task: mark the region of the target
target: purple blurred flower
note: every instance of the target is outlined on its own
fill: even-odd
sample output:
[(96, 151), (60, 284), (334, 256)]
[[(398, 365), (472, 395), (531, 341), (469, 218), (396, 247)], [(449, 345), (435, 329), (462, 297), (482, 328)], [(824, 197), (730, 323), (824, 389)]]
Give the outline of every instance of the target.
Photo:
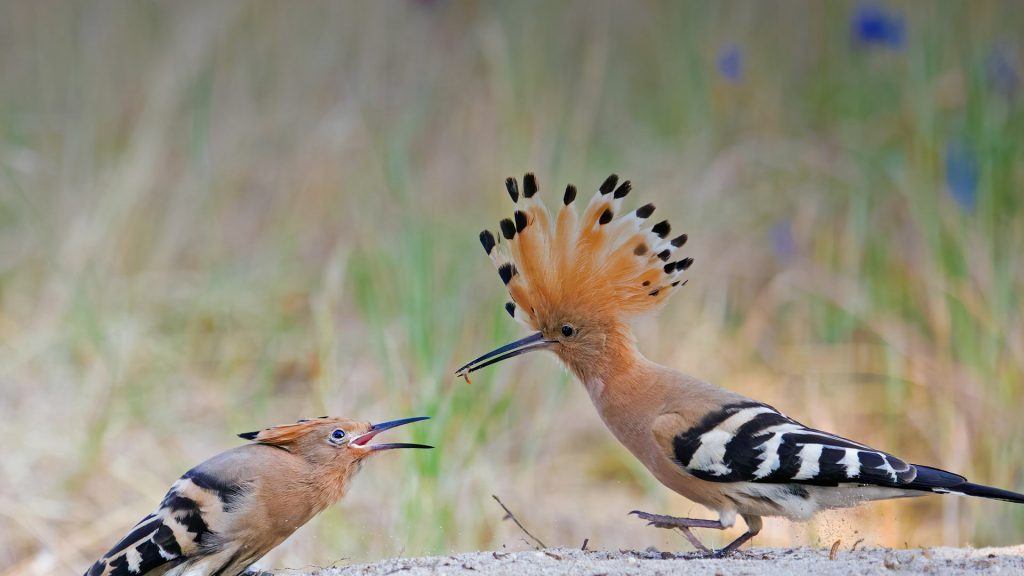
[(861, 4), (854, 12), (851, 18), (851, 35), (854, 43), (864, 46), (876, 45), (893, 49), (903, 49), (905, 40), (905, 25), (904, 18), (900, 15), (875, 4)]
[(792, 232), (792, 224), (789, 219), (785, 219), (776, 223), (771, 230), (771, 240), (774, 251), (777, 257), (784, 262), (788, 262), (796, 254), (795, 243)]
[(743, 65), (742, 53), (738, 46), (734, 45), (729, 45), (719, 51), (717, 59), (717, 68), (720, 75), (727, 81), (731, 83), (738, 83), (742, 78), (742, 63)]
[(1015, 54), (1006, 46), (999, 46), (990, 51), (986, 60), (986, 75), (989, 86), (996, 92), (1010, 100), (1014, 99), (1019, 83), (1019, 75), (1015, 65), (1016, 63)]
[(953, 140), (947, 144), (945, 156), (945, 176), (947, 188), (951, 196), (961, 209), (968, 212), (974, 212), (976, 203), (979, 176), (977, 158), (972, 148), (964, 140)]

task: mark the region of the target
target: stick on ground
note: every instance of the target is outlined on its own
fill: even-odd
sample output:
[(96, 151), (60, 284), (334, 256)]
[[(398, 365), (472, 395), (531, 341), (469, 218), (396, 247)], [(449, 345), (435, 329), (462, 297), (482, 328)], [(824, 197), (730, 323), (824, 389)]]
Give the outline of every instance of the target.
[(501, 500), (497, 496), (492, 494), (492, 498), (503, 508), (507, 515), (502, 519), (510, 519), (530, 538), (538, 545), (540, 549), (547, 548), (545, 544), (536, 537), (530, 533)]

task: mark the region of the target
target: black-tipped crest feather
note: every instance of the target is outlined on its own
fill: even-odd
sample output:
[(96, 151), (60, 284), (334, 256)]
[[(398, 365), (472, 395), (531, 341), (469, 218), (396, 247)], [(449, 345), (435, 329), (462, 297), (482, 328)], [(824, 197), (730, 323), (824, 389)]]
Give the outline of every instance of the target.
[(602, 195), (606, 195), (614, 191), (616, 185), (618, 181), (618, 175), (614, 174), (610, 174), (606, 179), (600, 186), (599, 190)]
[(651, 216), (655, 210), (655, 205), (652, 203), (648, 203), (635, 211), (637, 217), (641, 219), (645, 219)]
[(651, 231), (657, 235), (661, 238), (665, 238), (669, 234), (671, 227), (667, 220), (663, 220), (652, 227)]
[(522, 232), (527, 225), (528, 221), (526, 213), (522, 211), (516, 211), (514, 214), (514, 219), (516, 232)]
[(538, 190), (537, 180), (533, 173), (528, 173), (524, 175), (523, 190), (523, 194), (525, 198), (530, 198), (536, 194)]
[(575, 199), (577, 194), (577, 190), (575, 186), (570, 183), (566, 188), (563, 198), (563, 204), (567, 206), (571, 204)]
[(511, 263), (506, 263), (501, 265), (498, 269), (499, 274), (504, 284), (508, 284), (516, 272), (515, 266)]
[(515, 178), (508, 177), (505, 182), (507, 191), (510, 197), (514, 203), (518, 202), (519, 192), (518, 183)]
[(488, 230), (483, 230), (480, 234), (479, 238), (482, 245), (486, 253), (490, 255), (492, 251), (495, 246), (495, 239), (493, 234)]
[(506, 219), (501, 220), (500, 225), (501, 231), (506, 240), (512, 240), (516, 233), (516, 226), (514, 222), (510, 219), (506, 218)]
[(632, 188), (630, 181), (626, 180), (614, 191), (613, 197), (616, 199), (620, 199), (628, 195)]

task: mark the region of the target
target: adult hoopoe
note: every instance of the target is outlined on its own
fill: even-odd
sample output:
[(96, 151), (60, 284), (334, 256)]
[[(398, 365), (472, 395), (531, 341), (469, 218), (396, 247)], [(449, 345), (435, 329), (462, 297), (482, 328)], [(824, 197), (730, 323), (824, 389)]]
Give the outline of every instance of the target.
[(86, 576), (164, 575), (169, 576), (237, 576), (320, 512), (344, 496), (350, 481), (370, 454), (397, 448), (433, 448), (425, 445), (404, 443), (368, 444), (381, 431), (429, 418), (415, 417), (375, 424), (327, 416), (238, 435), (254, 442), (222, 453), (191, 469), (173, 484), (157, 510), (140, 521), (129, 533), (86, 572)]
[(687, 282), (681, 278), (693, 260), (675, 256), (688, 239), (685, 234), (670, 239), (670, 223), (647, 224), (655, 208), (651, 203), (623, 214), (621, 203), (632, 187), (610, 175), (578, 216), (575, 186), (567, 187), (559, 213), (551, 215), (537, 197), (538, 187), (534, 175), (525, 175), (521, 194), (515, 178), (505, 182), (516, 209), (512, 218), (499, 222), (504, 243), (486, 230), (479, 237), (512, 297), (506, 308), (513, 318), (536, 333), (475, 359), (456, 371), (461, 376), (508, 358), (536, 350), (552, 350), (583, 383), (601, 417), (618, 440), (668, 488), (719, 513), (718, 520), (677, 518), (634, 511), (638, 516), (661, 528), (678, 528), (693, 545), (704, 553), (710, 553), (689, 530), (694, 527), (720, 529), (733, 526), (737, 513), (745, 519), (748, 531), (716, 554), (729, 555), (761, 530), (763, 516), (779, 516), (803, 521), (822, 509), (852, 506), (864, 501), (937, 493), (969, 495), (1024, 503), (1024, 495), (968, 482), (964, 477), (934, 468), (908, 464), (888, 454), (826, 432), (808, 428), (767, 405), (651, 362), (638, 351), (628, 323), (631, 317), (655, 309)]

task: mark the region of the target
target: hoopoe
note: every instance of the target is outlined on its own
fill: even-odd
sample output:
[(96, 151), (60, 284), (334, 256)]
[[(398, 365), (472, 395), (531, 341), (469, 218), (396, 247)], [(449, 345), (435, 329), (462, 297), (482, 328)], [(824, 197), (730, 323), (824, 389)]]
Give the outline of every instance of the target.
[(511, 317), (535, 333), (470, 361), (455, 373), (461, 376), (511, 357), (537, 350), (553, 351), (585, 387), (602, 420), (620, 442), (665, 486), (719, 514), (717, 520), (681, 518), (632, 511), (655, 527), (677, 529), (702, 553), (712, 554), (691, 532), (691, 528), (725, 529), (734, 525), (737, 514), (745, 519), (747, 531), (715, 555), (728, 556), (762, 529), (762, 517), (774, 515), (804, 521), (820, 510), (852, 506), (865, 501), (923, 495), (929, 493), (968, 495), (1024, 503), (1022, 494), (971, 483), (959, 475), (929, 467), (907, 463), (891, 455), (832, 434), (804, 426), (770, 406), (652, 362), (639, 353), (628, 322), (634, 316), (655, 310), (686, 283), (683, 276), (694, 260), (676, 256), (687, 240), (686, 233), (672, 238), (667, 220), (649, 226), (653, 203), (623, 214), (622, 201), (631, 190), (631, 183), (609, 175), (579, 216), (576, 209), (576, 187), (567, 187), (558, 214), (551, 215), (538, 198), (536, 177), (526, 174), (521, 194), (517, 181), (509, 177), (505, 186), (516, 208), (513, 217), (500, 221), (500, 238), (485, 229), (479, 238), (512, 298), (505, 306)]
[(121, 576), (154, 575), (177, 576), (238, 575), (287, 538), (292, 533), (345, 494), (351, 480), (368, 456), (382, 451), (401, 448), (433, 448), (427, 445), (406, 443), (368, 444), (381, 431), (429, 418), (414, 417), (375, 424), (325, 416), (238, 435), (254, 443), (223, 452), (191, 469), (172, 485), (157, 510), (144, 518), (119, 542), (87, 571), (85, 576)]

